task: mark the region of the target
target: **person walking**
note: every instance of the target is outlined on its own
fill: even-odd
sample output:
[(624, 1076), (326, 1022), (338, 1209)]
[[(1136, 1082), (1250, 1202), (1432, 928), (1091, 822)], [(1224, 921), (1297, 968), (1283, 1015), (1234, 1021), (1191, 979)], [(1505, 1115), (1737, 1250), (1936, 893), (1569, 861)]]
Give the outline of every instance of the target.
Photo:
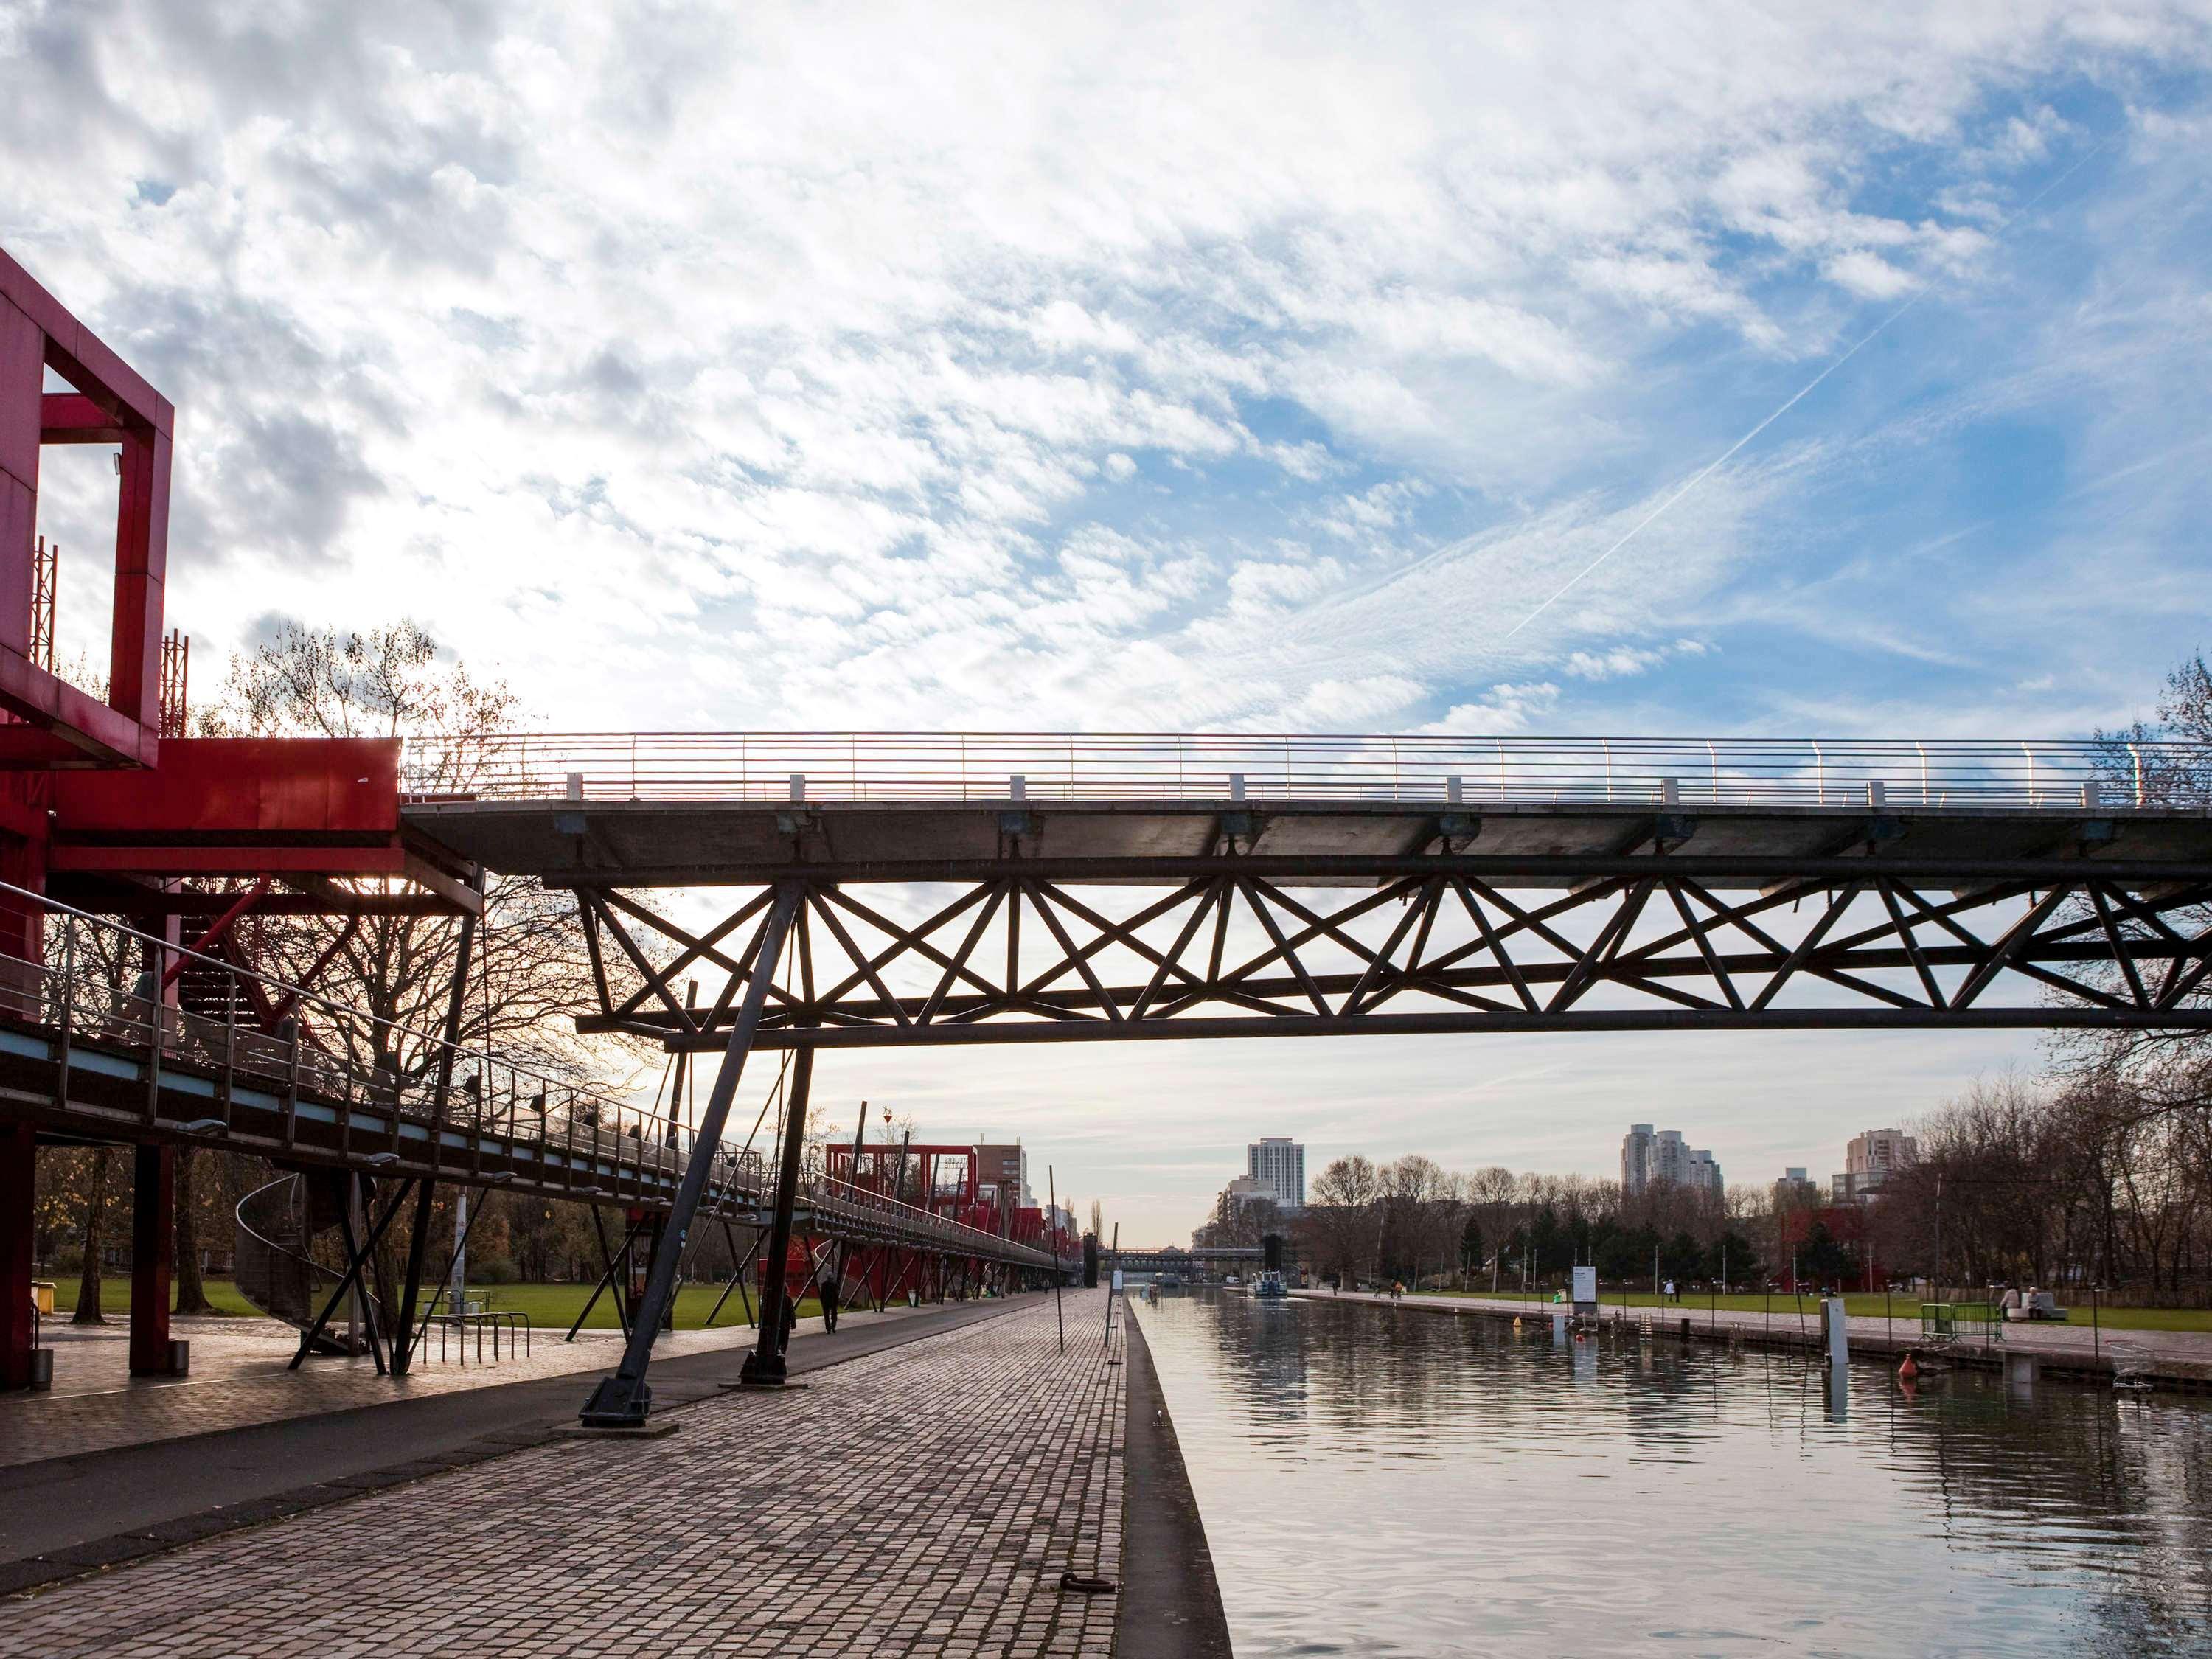
[(836, 1249), (834, 1245), (823, 1256), (818, 1267), (817, 1277), (825, 1333), (834, 1333), (837, 1328), (839, 1291), (842, 1275), (838, 1272)]

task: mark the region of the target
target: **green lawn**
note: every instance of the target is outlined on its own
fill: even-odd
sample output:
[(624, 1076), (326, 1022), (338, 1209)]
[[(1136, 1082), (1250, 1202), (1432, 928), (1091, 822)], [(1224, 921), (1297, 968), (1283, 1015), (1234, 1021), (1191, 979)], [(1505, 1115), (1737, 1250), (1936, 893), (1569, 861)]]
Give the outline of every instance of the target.
[[(536, 1330), (552, 1328), (564, 1333), (584, 1304), (592, 1287), (579, 1284), (520, 1284), (494, 1286), (471, 1286), (470, 1296), (485, 1297), (491, 1308), (524, 1312)], [(675, 1323), (678, 1330), (701, 1328), (721, 1293), (720, 1285), (699, 1284), (683, 1286), (678, 1293)], [(611, 1292), (602, 1294), (583, 1328), (612, 1330), (619, 1328)], [(745, 1321), (744, 1302), (737, 1292), (732, 1291), (716, 1324), (720, 1328), (742, 1323)], [(819, 1300), (810, 1297), (799, 1304), (799, 1318), (819, 1316)], [(745, 1289), (757, 1309), (758, 1288), (750, 1284)]]
[[(218, 1315), (245, 1317), (258, 1316), (258, 1311), (247, 1304), (229, 1280), (210, 1278), (204, 1281), (206, 1297)], [(100, 1302), (103, 1316), (111, 1319), (127, 1317), (131, 1297), (131, 1283), (128, 1277), (105, 1277), (101, 1282)], [(76, 1311), (80, 1279), (74, 1273), (54, 1279), (56, 1317), (65, 1320)], [(173, 1289), (172, 1307), (175, 1304)]]
[[(470, 1287), (471, 1297), (485, 1297), (492, 1308), (524, 1312), (535, 1329), (565, 1331), (584, 1305), (591, 1287), (577, 1284), (531, 1284)], [(700, 1328), (721, 1293), (720, 1285), (690, 1285), (679, 1290), (676, 1316), (678, 1329)], [(206, 1279), (206, 1296), (219, 1315), (247, 1317), (258, 1315), (228, 1279)], [(103, 1316), (112, 1320), (128, 1318), (131, 1287), (130, 1279), (109, 1277), (102, 1280), (101, 1304)], [(76, 1274), (56, 1279), (56, 1319), (66, 1320), (76, 1310), (79, 1281)], [(619, 1328), (611, 1292), (602, 1295), (583, 1328), (612, 1330)], [(720, 1328), (744, 1320), (744, 1303), (733, 1291), (717, 1323)], [(799, 1318), (816, 1317), (821, 1313), (818, 1299), (810, 1297), (799, 1304)], [(435, 1287), (426, 1285), (422, 1292), (424, 1308)], [(748, 1291), (757, 1307), (757, 1287), (748, 1285)]]
[[(1818, 1318), (1818, 1299), (1809, 1294), (1802, 1300), (1778, 1292), (1770, 1298), (1755, 1294), (1735, 1293), (1716, 1297), (1686, 1291), (1679, 1302), (1669, 1302), (1647, 1292), (1624, 1293), (1608, 1289), (1601, 1292), (1601, 1307), (1660, 1307), (1677, 1316), (1692, 1316), (1717, 1306), (1722, 1310), (1757, 1313), (1770, 1310), (1775, 1317), (1796, 1317), (1801, 1304), (1808, 1321)], [(2212, 1332), (2212, 1310), (2118, 1307), (2105, 1304), (2098, 1313), (2098, 1323), (2106, 1328)], [(1550, 1291), (1522, 1293), (1504, 1289), (1493, 1293), (1480, 1287), (1466, 1291), (1421, 1291), (1422, 1296), (1463, 1295), (1551, 1306)], [(1856, 1317), (1881, 1318), (1885, 1314), (1885, 1298), (1881, 1294), (1849, 1293), (1844, 1297), (1848, 1314)], [(1918, 1301), (1899, 1294), (1889, 1299), (1887, 1310), (1899, 1322), (1918, 1322)], [(2069, 1322), (2089, 1324), (2091, 1310), (2087, 1303), (2069, 1307)]]

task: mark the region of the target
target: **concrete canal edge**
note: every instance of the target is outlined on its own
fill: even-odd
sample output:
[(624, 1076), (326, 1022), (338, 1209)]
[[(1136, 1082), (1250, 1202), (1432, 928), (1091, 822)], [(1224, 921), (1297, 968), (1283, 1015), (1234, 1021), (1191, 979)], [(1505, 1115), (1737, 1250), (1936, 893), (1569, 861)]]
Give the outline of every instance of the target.
[[(1649, 1340), (1782, 1350), (1818, 1355), (1825, 1345), (1818, 1328), (1762, 1328), (1744, 1318), (1713, 1322), (1698, 1319), (1694, 1304), (1685, 1303), (1651, 1320), (1629, 1319), (1616, 1307), (1599, 1317), (1601, 1329), (1633, 1329)], [(2108, 1355), (1954, 1344), (1936, 1356), (1948, 1366), (2010, 1375), (2007, 1357), (2033, 1358), (2032, 1376), (2110, 1388), (2117, 1373), (2116, 1361)], [(1366, 1306), (1508, 1322), (1524, 1317), (1532, 1325), (1564, 1311), (1557, 1304), (1480, 1304), (1470, 1299), (1422, 1295), (1395, 1299), (1382, 1293), (1358, 1292), (1345, 1295), (1303, 1289), (1292, 1297), (1327, 1304)], [(2151, 1391), (2187, 1394), (2212, 1393), (2212, 1365), (2158, 1356), (2136, 1373)], [(1878, 1336), (1855, 1331), (1849, 1337), (1852, 1361), (1894, 1361), (1908, 1352), (1931, 1353), (1931, 1346), (1916, 1335)], [(2124, 1343), (2124, 1333), (2111, 1340), (2113, 1347)], [(1638, 1315), (1656, 1313), (1656, 1310), (1636, 1309)]]
[(1125, 1315), (1126, 1407), (1121, 1571), (1115, 1639), (1115, 1659), (1231, 1659), (1232, 1650), (1207, 1540), (1170, 1417), (1138, 1322), (1133, 1314)]

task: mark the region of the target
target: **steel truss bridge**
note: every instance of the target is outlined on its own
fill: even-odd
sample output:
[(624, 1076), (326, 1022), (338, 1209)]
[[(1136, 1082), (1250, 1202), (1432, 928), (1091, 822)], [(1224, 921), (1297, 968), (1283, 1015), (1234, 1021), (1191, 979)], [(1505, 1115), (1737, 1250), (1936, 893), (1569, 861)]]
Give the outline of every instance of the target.
[[(2129, 744), (769, 733), (471, 738), (466, 796), (422, 793), (402, 813), (410, 833), (477, 863), (575, 894), (599, 1004), (578, 1030), (647, 1036), (677, 1054), (721, 1051), (727, 1077), (753, 1048), (797, 1049), (800, 1092), (820, 1051), (867, 1047), (1531, 1031), (2209, 1026), (2212, 960), (2212, 755), (2197, 744)], [(644, 1398), (642, 1363), (603, 1389), (586, 1420), (637, 1421)], [(705, 921), (678, 919), (660, 888), (735, 890)], [(452, 751), (412, 747), (406, 763), (429, 778), (457, 770)], [(687, 976), (721, 981), (705, 1006), (678, 998)]]

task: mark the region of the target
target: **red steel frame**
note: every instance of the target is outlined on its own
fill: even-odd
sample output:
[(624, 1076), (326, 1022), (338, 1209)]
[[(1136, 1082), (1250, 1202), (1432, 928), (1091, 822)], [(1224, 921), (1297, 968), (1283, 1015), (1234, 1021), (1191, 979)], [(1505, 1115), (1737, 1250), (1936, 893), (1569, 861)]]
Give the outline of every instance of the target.
[[(217, 935), (245, 909), (349, 915), (368, 906), (448, 913), (481, 908), (461, 868), (406, 842), (398, 818), (398, 744), (376, 741), (164, 738), (161, 667), (173, 417), (173, 405), (3, 251), (0, 254), (0, 878), (36, 893), (59, 889), (80, 905), (163, 922), (172, 938)], [(118, 451), (119, 476), (107, 697), (104, 702), (57, 677), (34, 653), (39, 465), (42, 446), (108, 446)], [(135, 1372), (169, 1370), (168, 1286), (173, 1245), (173, 1152), (151, 1142), (137, 1149), (131, 1358)], [(35, 1137), (27, 1123), (0, 1121), (0, 1389), (31, 1381), (30, 1294)], [(0, 978), (8, 958), (42, 959), (41, 911), (23, 904), (0, 905)], [(418, 891), (365, 897), (332, 883), (346, 878), (400, 878)], [(229, 891), (185, 891), (179, 878), (213, 877), (252, 884)], [(46, 391), (49, 370), (70, 389)]]
[[(0, 732), (0, 766), (40, 769), (70, 765), (152, 765), (158, 754), (161, 659), (173, 410), (167, 402), (3, 252), (0, 252), (0, 704), (20, 725)], [(31, 624), (40, 449), (47, 443), (117, 446), (120, 460), (107, 699), (103, 704), (33, 661)], [(47, 369), (65, 380), (73, 390), (50, 393), (43, 389)]]

